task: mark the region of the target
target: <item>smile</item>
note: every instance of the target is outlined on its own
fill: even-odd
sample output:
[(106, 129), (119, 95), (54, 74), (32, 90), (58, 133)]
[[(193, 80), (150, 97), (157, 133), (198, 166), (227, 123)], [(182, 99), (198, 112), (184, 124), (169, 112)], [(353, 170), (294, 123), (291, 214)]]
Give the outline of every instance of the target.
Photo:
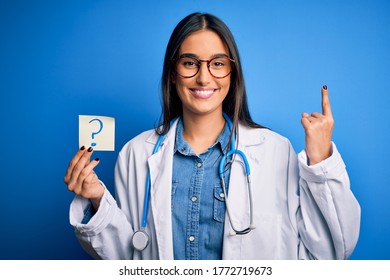
[(202, 99), (206, 99), (211, 97), (214, 93), (217, 90), (213, 89), (190, 89), (190, 91), (194, 97)]

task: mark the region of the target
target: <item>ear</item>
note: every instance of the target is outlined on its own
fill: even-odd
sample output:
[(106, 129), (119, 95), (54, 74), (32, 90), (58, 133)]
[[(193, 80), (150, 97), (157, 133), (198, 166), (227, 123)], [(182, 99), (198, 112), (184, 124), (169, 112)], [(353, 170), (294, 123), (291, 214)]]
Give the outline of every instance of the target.
[(176, 84), (176, 76), (174, 72), (172, 72), (171, 75), (171, 82), (174, 84)]

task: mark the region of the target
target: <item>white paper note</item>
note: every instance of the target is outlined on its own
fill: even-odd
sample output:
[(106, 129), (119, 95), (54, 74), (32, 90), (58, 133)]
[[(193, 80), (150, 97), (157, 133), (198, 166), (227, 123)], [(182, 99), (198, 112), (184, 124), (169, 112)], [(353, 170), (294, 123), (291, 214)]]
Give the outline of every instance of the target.
[(115, 119), (111, 117), (101, 116), (79, 115), (79, 147), (85, 146), (86, 148), (91, 147), (96, 151), (114, 151), (115, 147)]

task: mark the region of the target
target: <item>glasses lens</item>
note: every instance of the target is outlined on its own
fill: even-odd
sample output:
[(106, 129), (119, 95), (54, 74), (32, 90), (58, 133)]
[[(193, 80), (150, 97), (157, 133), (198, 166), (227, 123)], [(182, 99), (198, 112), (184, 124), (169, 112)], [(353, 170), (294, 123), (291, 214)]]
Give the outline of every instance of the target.
[(199, 67), (199, 63), (196, 59), (189, 57), (183, 57), (179, 59), (178, 60), (176, 66), (176, 70), (178, 74), (184, 77), (191, 77), (197, 74)]
[(210, 61), (209, 68), (210, 72), (214, 77), (221, 78), (225, 77), (231, 73), (232, 69), (231, 61), (228, 58), (224, 57), (218, 57), (216, 58), (215, 58)]
[[(223, 78), (230, 74), (232, 70), (232, 62), (229, 58), (225, 57), (216, 57), (209, 61), (208, 67), (211, 75), (217, 78)], [(182, 57), (177, 60), (176, 65), (176, 71), (180, 76), (188, 78), (194, 76), (198, 73), (200, 65), (200, 61), (194, 58), (190, 57)]]

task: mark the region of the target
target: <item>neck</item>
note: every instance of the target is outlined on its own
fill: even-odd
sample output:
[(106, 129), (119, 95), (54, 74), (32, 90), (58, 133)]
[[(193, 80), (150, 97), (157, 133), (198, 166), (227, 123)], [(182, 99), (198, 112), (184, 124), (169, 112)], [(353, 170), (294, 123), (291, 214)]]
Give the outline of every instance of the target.
[(225, 124), (225, 120), (221, 112), (217, 112), (204, 115), (196, 115), (192, 114), (190, 115), (183, 112), (183, 127), (184, 125), (183, 137), (195, 152), (195, 153), (200, 154), (206, 151), (209, 147), (213, 145), (222, 131)]

